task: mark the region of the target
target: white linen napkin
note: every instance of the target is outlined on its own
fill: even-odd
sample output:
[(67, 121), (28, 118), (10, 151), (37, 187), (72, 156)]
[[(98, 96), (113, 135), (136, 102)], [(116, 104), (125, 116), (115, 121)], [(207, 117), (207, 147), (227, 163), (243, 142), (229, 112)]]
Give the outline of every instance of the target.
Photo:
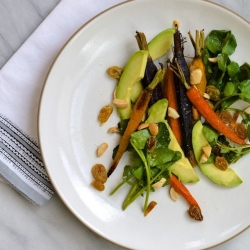
[(48, 177), (41, 158), (38, 142), (37, 124), (39, 100), (41, 92), (46, 76), (53, 61), (60, 50), (67, 40), (86, 22), (101, 12), (125, 0), (62, 0), (31, 36), (27, 40), (5, 65), (0, 72), (0, 172), (0, 176), (7, 182), (35, 204), (43, 205), (50, 199), (54, 192)]

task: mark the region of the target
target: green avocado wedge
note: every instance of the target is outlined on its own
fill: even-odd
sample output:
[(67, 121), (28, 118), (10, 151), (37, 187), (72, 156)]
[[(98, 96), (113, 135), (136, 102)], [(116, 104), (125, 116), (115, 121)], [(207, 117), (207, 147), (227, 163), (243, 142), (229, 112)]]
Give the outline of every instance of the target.
[(191, 165), (187, 158), (185, 157), (183, 152), (169, 125), (165, 119), (168, 106), (168, 102), (167, 99), (161, 99), (151, 106), (149, 110), (148, 111), (148, 117), (145, 123), (154, 123), (165, 122), (169, 131), (171, 140), (169, 146), (170, 149), (181, 152), (182, 156), (182, 158), (173, 164), (169, 167), (169, 171), (174, 174), (179, 178), (179, 180), (185, 183), (194, 183), (199, 181), (199, 178), (194, 169)]
[(116, 94), (116, 98), (122, 100), (127, 101), (129, 107), (125, 108), (117, 108), (119, 117), (122, 119), (129, 119), (132, 112), (132, 106), (130, 98), (131, 92), (132, 89), (134, 84), (141, 80), (144, 76), (147, 60), (148, 55), (148, 51), (144, 50), (139, 50), (132, 55), (125, 66), (117, 87)]
[(199, 160), (202, 154), (202, 147), (203, 147), (209, 144), (203, 132), (203, 127), (202, 123), (199, 121), (194, 125), (193, 130), (192, 137), (194, 153), (199, 166), (204, 175), (208, 177), (211, 181), (219, 185), (229, 187), (237, 186), (242, 183), (241, 179), (235, 172), (232, 168), (228, 168), (227, 170), (223, 171), (219, 169), (212, 163), (200, 163)]
[(152, 59), (154, 60), (161, 57), (167, 53), (171, 46), (173, 42), (173, 36), (175, 32), (175, 28), (169, 28), (164, 30), (155, 36), (148, 44), (149, 53)]
[(138, 98), (143, 90), (143, 86), (141, 82), (142, 81), (139, 81), (135, 83), (132, 87), (130, 95), (130, 99), (132, 103), (135, 103)]

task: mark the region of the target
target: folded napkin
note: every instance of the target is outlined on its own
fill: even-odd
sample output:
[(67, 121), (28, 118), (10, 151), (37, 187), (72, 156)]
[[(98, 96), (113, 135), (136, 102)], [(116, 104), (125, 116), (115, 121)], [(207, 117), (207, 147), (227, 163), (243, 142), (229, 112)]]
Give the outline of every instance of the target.
[(0, 72), (0, 176), (28, 199), (35, 204), (43, 205), (51, 198), (54, 192), (43, 164), (39, 148), (37, 128), (38, 108), (41, 91), (47, 74), (52, 63), (58, 53), (67, 40), (86, 22), (101, 12), (123, 1), (121, 0), (62, 0), (31, 36), (27, 40), (5, 65)]

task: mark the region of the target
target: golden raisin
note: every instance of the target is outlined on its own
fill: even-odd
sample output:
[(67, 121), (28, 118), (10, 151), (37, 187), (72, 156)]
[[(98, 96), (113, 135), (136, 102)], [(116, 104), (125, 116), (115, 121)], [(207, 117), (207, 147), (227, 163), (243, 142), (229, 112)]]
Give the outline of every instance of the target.
[(155, 136), (150, 136), (147, 142), (147, 148), (148, 152), (153, 152), (154, 148), (155, 150), (156, 144), (156, 140)]
[(244, 124), (240, 123), (236, 123), (236, 124), (233, 129), (236, 134), (242, 139), (245, 140), (247, 137), (247, 130)]
[(108, 71), (109, 76), (114, 77), (112, 78), (118, 79), (120, 78), (123, 71), (123, 69), (117, 66), (113, 66), (109, 68), (108, 67), (107, 73)]
[(111, 105), (107, 105), (103, 107), (100, 111), (99, 116), (98, 114), (98, 119), (100, 122), (100, 126), (101, 126), (108, 120), (111, 115), (113, 111), (113, 107)]
[(226, 159), (224, 159), (226, 158), (222, 156), (220, 157), (221, 156), (216, 156), (215, 161), (215, 166), (219, 169), (223, 171), (225, 171), (228, 167), (228, 163)]
[(222, 111), (218, 114), (222, 121), (226, 124), (230, 123), (231, 122), (233, 118), (231, 114), (228, 110), (224, 110)]
[(105, 167), (101, 164), (95, 164), (92, 168), (92, 174), (95, 180), (100, 181), (98, 182), (105, 183), (107, 180), (107, 172)]
[(95, 180), (93, 180), (91, 184), (94, 188), (100, 191), (104, 191), (105, 187), (105, 186), (102, 182)]
[(210, 97), (210, 99), (214, 101), (218, 101), (220, 98), (220, 93), (219, 89), (218, 89), (214, 86), (211, 85), (206, 87), (206, 92)]
[(192, 206), (190, 206), (189, 210), (189, 214), (193, 219), (201, 221), (203, 220), (203, 214), (202, 216), (200, 208), (194, 205)]

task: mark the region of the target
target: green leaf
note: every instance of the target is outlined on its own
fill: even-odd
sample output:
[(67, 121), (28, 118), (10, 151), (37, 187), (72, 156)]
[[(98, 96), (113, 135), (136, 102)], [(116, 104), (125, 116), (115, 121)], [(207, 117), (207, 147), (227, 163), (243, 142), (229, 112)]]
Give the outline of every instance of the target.
[(224, 45), (222, 49), (222, 53), (224, 53), (230, 56), (231, 55), (234, 53), (237, 46), (237, 43), (234, 35), (230, 32), (231, 33), (228, 33), (226, 38), (224, 42)]
[(213, 143), (217, 141), (218, 139), (219, 133), (209, 125), (208, 124), (204, 124), (203, 127), (203, 131), (205, 136), (209, 143)]
[(228, 58), (229, 58), (227, 54), (223, 53), (219, 54), (218, 53), (217, 59), (218, 57), (218, 67), (222, 72), (226, 72), (227, 68), (227, 66)]
[(224, 40), (226, 38), (229, 31), (225, 30), (212, 30), (209, 34), (205, 40), (205, 45), (213, 54), (217, 55), (217, 54), (222, 52), (222, 48), (225, 43)]
[(232, 82), (227, 82), (226, 87), (225, 85), (224, 91), (223, 93), (225, 97), (227, 96), (231, 96), (235, 94), (237, 94), (238, 89), (236, 84), (235, 84)]
[(152, 153), (148, 153), (147, 158), (148, 164), (151, 166), (155, 166), (159, 165), (172, 161), (175, 155), (175, 151), (172, 150), (168, 148), (162, 147), (158, 147), (157, 149), (156, 147)]
[(137, 149), (144, 149), (145, 145), (146, 145), (147, 141), (149, 138), (151, 136), (149, 131), (147, 130), (149, 129), (142, 129), (142, 130), (132, 133), (131, 137), (131, 141)]
[(245, 80), (241, 82), (240, 83), (238, 86), (239, 90), (240, 88), (241, 94), (242, 95), (240, 95), (243, 100), (250, 102), (250, 79), (246, 80)]
[(231, 61), (227, 68), (228, 73), (231, 78), (233, 78), (237, 76), (240, 72), (241, 71), (240, 68), (239, 64), (237, 62)]
[(134, 168), (132, 169), (132, 173), (136, 179), (137, 178), (138, 180), (142, 180), (143, 175), (144, 171), (144, 167), (142, 166), (138, 166), (140, 167)]
[(156, 137), (157, 144), (153, 152), (147, 152), (147, 160), (149, 165), (151, 166), (155, 166), (159, 165), (172, 161), (180, 156), (175, 154), (179, 153), (168, 148), (170, 140), (170, 135), (168, 130), (166, 124), (162, 122), (163, 123), (159, 123), (158, 126), (159, 131)]
[(244, 80), (250, 79), (250, 65), (248, 63), (244, 63), (244, 64), (240, 66), (240, 73), (237, 77), (240, 82)]
[(123, 173), (123, 177), (126, 177), (130, 175), (132, 171), (132, 167), (130, 165), (126, 165), (124, 168)]
[(120, 130), (121, 134), (124, 134), (125, 131), (128, 123), (129, 121), (129, 119), (122, 119), (118, 124), (119, 132)]

